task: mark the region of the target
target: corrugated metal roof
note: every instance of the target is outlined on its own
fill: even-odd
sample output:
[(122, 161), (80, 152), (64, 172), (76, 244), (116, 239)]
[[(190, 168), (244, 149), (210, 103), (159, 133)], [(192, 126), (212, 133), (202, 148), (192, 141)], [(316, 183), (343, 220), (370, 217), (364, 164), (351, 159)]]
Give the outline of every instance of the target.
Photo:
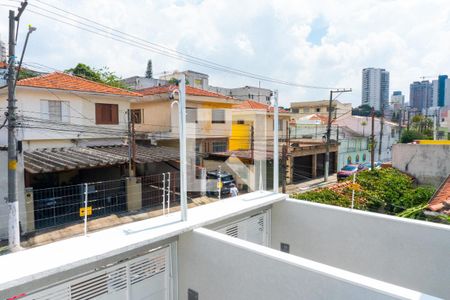
[[(47, 148), (24, 152), (24, 161), (25, 169), (30, 173), (46, 173), (89, 168), (102, 167), (123, 164), (128, 162), (128, 146), (124, 145), (120, 146), (91, 147), (87, 148), (83, 147), (57, 148)], [(147, 147), (141, 146), (137, 146), (136, 153), (136, 163), (146, 163), (168, 161), (179, 159), (178, 151), (174, 148), (155, 146)]]
[[(149, 147), (137, 145), (136, 148), (136, 163), (146, 163), (179, 160), (179, 152), (177, 149), (163, 146), (149, 146)], [(106, 153), (106, 154), (117, 155), (121, 157), (128, 158), (128, 146), (100, 146), (98, 147), (90, 147), (93, 149)]]

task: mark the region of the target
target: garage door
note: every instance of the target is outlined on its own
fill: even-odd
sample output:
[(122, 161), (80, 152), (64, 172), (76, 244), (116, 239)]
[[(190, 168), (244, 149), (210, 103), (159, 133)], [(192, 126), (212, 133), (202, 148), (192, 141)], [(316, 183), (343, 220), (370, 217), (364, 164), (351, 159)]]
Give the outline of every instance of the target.
[(96, 299), (94, 300), (148, 299), (165, 300), (171, 298), (171, 263), (170, 246), (165, 246), (149, 253), (138, 257), (131, 260), (108, 267), (100, 271), (93, 272), (61, 284), (32, 293), (21, 299), (34, 300), (44, 300), (56, 299), (79, 300)]
[(269, 222), (270, 216), (270, 210), (265, 211), (241, 220), (217, 228), (217, 231), (224, 234), (261, 245), (268, 246), (270, 238)]

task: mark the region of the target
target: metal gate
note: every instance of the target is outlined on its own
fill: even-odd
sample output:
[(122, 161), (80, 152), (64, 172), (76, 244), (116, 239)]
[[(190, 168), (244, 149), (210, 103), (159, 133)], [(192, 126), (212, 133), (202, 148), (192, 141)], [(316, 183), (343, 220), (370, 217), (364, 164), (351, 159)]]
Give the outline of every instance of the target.
[(179, 184), (180, 180), (179, 176), (179, 172), (167, 172), (161, 174), (149, 175), (141, 177), (142, 195), (142, 208), (149, 208), (158, 206), (163, 205), (163, 202), (171, 206), (179, 201), (180, 197), (179, 190)]
[(67, 282), (62, 283), (36, 291), (29, 293), (22, 299), (27, 300), (48, 300), (52, 299), (71, 300), (86, 300), (90, 299), (99, 300), (145, 299), (165, 300), (171, 299), (173, 294), (172, 290), (173, 286), (171, 271), (172, 266), (171, 261), (171, 251), (169, 245), (159, 249), (155, 250), (147, 254), (113, 266), (72, 279)]
[(260, 245), (269, 246), (270, 242), (270, 209), (265, 211), (249, 217), (226, 225), (216, 229), (218, 232), (234, 237), (251, 242), (255, 243)]
[[(76, 184), (78, 185), (64, 186), (33, 190), (35, 229), (41, 229), (80, 221), (80, 208), (84, 207), (85, 188), (85, 184)], [(126, 183), (125, 179), (116, 180), (90, 183), (88, 185), (88, 206), (92, 207), (92, 217), (107, 215), (116, 212), (126, 211)]]

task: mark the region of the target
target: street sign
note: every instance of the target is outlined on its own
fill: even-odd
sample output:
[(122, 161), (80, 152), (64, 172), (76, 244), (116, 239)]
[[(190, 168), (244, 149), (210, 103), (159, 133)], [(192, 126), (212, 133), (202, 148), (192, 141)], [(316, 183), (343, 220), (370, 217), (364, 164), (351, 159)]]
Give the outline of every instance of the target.
[[(88, 206), (86, 209), (87, 213), (87, 217), (88, 216), (92, 215), (92, 206)], [(81, 207), (83, 208), (80, 208), (80, 213), (79, 211), (80, 217), (84, 217), (85, 215), (85, 207)]]

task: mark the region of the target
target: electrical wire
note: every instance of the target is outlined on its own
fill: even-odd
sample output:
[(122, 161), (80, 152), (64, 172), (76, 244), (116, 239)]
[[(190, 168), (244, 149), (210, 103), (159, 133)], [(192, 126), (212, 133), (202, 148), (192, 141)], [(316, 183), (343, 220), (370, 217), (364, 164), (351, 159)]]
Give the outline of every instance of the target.
[[(294, 83), (273, 78), (233, 68), (218, 64), (211, 61), (183, 53), (165, 46), (157, 44), (115, 29), (62, 9), (42, 1), (37, 1), (43, 5), (48, 6), (62, 12), (62, 14), (34, 4), (29, 4), (33, 7), (52, 15), (51, 16), (32, 10), (27, 10), (30, 12), (79, 29), (90, 32), (94, 34), (108, 38), (139, 48), (173, 58), (212, 69), (237, 75), (274, 83), (304, 88), (321, 89), (336, 89), (334, 88), (310, 85)], [(84, 20), (93, 24), (87, 24), (76, 19), (66, 16), (71, 15)], [(81, 26), (80, 26), (64, 21), (69, 20)], [(58, 18), (66, 18), (62, 20)]]

